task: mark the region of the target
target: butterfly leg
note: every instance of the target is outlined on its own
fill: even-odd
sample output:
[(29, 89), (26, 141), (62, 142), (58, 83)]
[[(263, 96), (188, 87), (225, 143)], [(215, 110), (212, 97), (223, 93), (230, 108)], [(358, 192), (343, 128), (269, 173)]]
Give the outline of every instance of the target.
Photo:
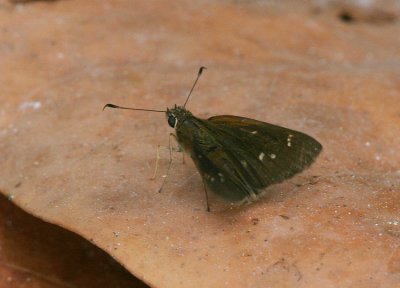
[[(185, 164), (185, 155), (184, 151), (179, 144), (178, 145), (176, 152), (182, 152), (182, 164)], [(179, 143), (177, 139), (176, 140), (176, 135), (174, 134), (172, 134), (174, 137), (177, 143), (178, 143)]]
[(207, 208), (207, 212), (210, 212), (210, 207), (208, 197), (207, 188), (205, 182), (203, 181), (204, 188), (206, 201)]
[(169, 174), (170, 169), (172, 164), (172, 152), (173, 150), (171, 146), (171, 136), (175, 138), (176, 141), (176, 135), (172, 133), (169, 134), (169, 138), (168, 145), (169, 153), (170, 159), (169, 157), (169, 162), (166, 174), (164, 177), (162, 184), (158, 192), (160, 193), (162, 190), (167, 178)]
[(152, 177), (149, 179), (153, 180), (157, 177), (156, 176), (158, 168), (160, 158), (160, 154), (159, 151), (162, 146), (160, 145), (158, 145), (157, 148), (156, 162), (154, 171)]
[[(171, 158), (171, 151), (178, 152), (183, 152), (180, 147), (176, 148), (171, 147), (170, 142), (169, 140), (169, 146), (167, 147), (162, 145), (158, 145), (157, 147), (156, 160), (155, 166), (153, 174), (150, 179), (153, 180), (155, 179), (158, 171), (159, 162), (160, 158), (161, 160), (160, 153), (161, 148), (166, 149), (168, 149), (170, 152), (170, 160)], [(173, 136), (176, 140), (176, 136), (175, 135), (171, 133), (170, 137)]]

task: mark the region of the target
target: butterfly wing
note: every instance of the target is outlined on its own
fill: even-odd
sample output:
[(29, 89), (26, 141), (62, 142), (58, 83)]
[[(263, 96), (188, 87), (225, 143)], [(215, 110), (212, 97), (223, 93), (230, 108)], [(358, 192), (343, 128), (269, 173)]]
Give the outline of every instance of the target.
[(214, 134), (219, 132), (213, 129), (211, 135), (207, 129), (201, 129), (199, 132), (194, 134), (192, 145), (190, 152), (191, 156), (201, 175), (206, 186), (216, 194), (227, 200), (235, 202), (251, 197), (254, 193), (254, 188), (247, 182), (252, 175), (242, 168), (239, 160), (233, 155), (233, 151), (217, 140), (222, 135)]
[(267, 123), (243, 117), (225, 115), (212, 117), (207, 120), (201, 120), (200, 131), (194, 135), (192, 150), (192, 157), (201, 174), (208, 188), (225, 199), (232, 201), (238, 201), (248, 198), (256, 198), (262, 189), (272, 184), (277, 183), (289, 178), (307, 168), (315, 159), (322, 149), (321, 144), (313, 138), (303, 133)]

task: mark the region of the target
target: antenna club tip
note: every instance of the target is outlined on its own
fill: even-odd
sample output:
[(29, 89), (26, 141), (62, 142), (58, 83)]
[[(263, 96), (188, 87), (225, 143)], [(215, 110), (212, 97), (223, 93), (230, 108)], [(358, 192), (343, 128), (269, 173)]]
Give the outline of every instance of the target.
[(207, 67), (203, 66), (201, 66), (198, 73), (200, 76), (202, 74), (203, 70), (207, 69)]
[(102, 111), (103, 110), (104, 112), (105, 108), (109, 107), (112, 108), (117, 108), (117, 106), (113, 104), (107, 104), (103, 107)]

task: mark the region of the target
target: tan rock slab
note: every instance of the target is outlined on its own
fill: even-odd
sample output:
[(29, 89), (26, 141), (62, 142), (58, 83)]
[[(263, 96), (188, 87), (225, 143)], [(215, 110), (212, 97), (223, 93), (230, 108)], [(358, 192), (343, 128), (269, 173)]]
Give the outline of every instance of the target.
[[(0, 109), (0, 190), (16, 204), (33, 215), (82, 235), (111, 255), (137, 277), (154, 287), (396, 287), (400, 281), (399, 263), (400, 191), (400, 80), (399, 67), (400, 27), (397, 21), (376, 24), (365, 21), (350, 23), (341, 21), (335, 13), (315, 13), (313, 5), (293, 6), (289, 1), (279, 5), (262, 5), (261, 1), (248, 2), (136, 1), (71, 1), (11, 5), (8, 1), (0, 7), (0, 81), (2, 105)], [(195, 114), (204, 117), (221, 114), (241, 115), (300, 130), (316, 137), (324, 146), (323, 152), (311, 169), (288, 181), (268, 188), (268, 195), (259, 202), (242, 207), (233, 207), (212, 197), (212, 213), (206, 213), (202, 181), (189, 158), (183, 165), (180, 155), (175, 155), (171, 173), (163, 192), (157, 193), (168, 165), (168, 151), (162, 150), (158, 178), (149, 181), (154, 168), (157, 145), (167, 145), (170, 131), (164, 115), (129, 111), (101, 110), (105, 102), (144, 108), (163, 109), (183, 102), (200, 64), (208, 67), (187, 107)]]

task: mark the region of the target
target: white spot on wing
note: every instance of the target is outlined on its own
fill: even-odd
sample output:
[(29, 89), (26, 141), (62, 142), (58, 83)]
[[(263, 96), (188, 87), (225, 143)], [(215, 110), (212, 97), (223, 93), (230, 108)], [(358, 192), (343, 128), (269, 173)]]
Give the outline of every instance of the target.
[(295, 135), (289, 134), (287, 138), (287, 146), (290, 147), (291, 147), (291, 141), (294, 136)]
[(254, 135), (258, 133), (258, 131), (252, 131), (252, 132), (250, 133)]
[(244, 168), (247, 168), (247, 162), (245, 160), (241, 160), (241, 163)]
[(276, 155), (275, 154), (271, 154), (269, 155), (271, 159), (275, 159), (276, 157)]
[(259, 160), (262, 161), (265, 155), (263, 152), (259, 154)]

